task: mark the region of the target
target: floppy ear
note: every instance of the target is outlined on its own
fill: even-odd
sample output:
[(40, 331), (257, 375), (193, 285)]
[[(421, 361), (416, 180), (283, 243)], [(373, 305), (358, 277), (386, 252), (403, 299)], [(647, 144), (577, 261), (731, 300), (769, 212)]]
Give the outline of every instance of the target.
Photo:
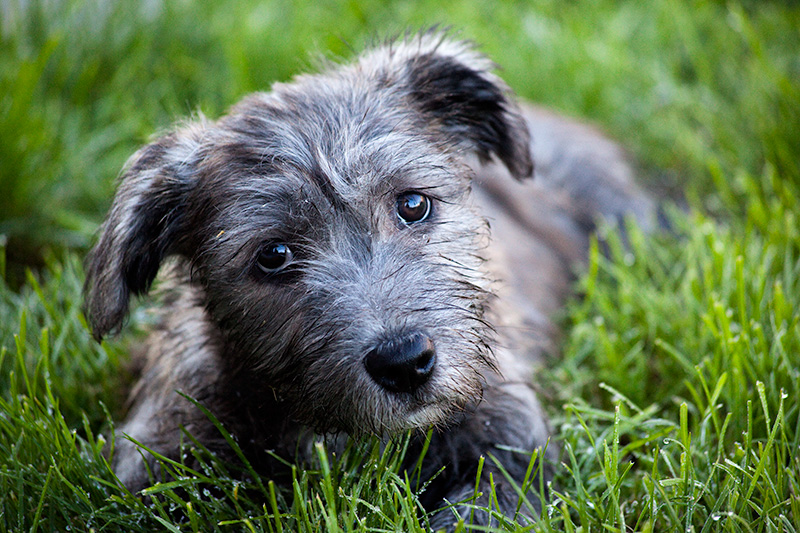
[(454, 142), (475, 153), (484, 162), (493, 155), (503, 162), (513, 176), (518, 179), (529, 177), (533, 174), (529, 131), (509, 88), (493, 72), (495, 65), (479, 53), (467, 42), (449, 40), (440, 34), (430, 31), (404, 43), (410, 52), (406, 61), (406, 77), (411, 103), (429, 120)]
[(111, 208), (101, 230), (98, 242), (87, 258), (87, 276), (84, 286), (84, 310), (97, 340), (120, 327), (127, 313), (130, 294), (146, 293), (155, 277), (162, 261), (166, 256), (181, 252), (185, 244), (182, 240), (186, 200), (196, 181), (196, 171), (202, 126), (195, 125), (163, 137), (139, 150), (127, 163)]

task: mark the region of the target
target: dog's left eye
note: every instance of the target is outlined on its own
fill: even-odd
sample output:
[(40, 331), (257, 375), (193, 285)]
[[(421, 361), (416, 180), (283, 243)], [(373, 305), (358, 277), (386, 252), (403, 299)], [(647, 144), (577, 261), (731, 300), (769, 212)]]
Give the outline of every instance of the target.
[(417, 192), (407, 192), (400, 195), (397, 200), (396, 205), (397, 215), (404, 224), (408, 225), (423, 221), (430, 215), (431, 209), (431, 200), (426, 196)]
[(281, 243), (269, 244), (262, 249), (256, 259), (256, 263), (261, 271), (267, 274), (273, 274), (282, 270), (291, 263), (293, 256), (291, 249), (285, 244)]

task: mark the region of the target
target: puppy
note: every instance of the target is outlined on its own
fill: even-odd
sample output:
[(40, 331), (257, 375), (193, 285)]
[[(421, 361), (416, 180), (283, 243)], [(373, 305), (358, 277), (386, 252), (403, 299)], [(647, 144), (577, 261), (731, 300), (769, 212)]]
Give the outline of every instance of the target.
[[(415, 429), (423, 440), (427, 428), (434, 427), (424, 472), (432, 475), (445, 467), (422, 496), (430, 509), (472, 496), (479, 456), (493, 454), (513, 478), (522, 479), (529, 464), (530, 453), (548, 443), (549, 427), (533, 390), (533, 367), (552, 346), (557, 331), (550, 319), (568, 295), (573, 268), (586, 260), (590, 235), (598, 219), (631, 216), (647, 227), (653, 218), (653, 201), (634, 184), (632, 169), (619, 146), (588, 127), (535, 107), (519, 107), (488, 61), (469, 44), (430, 31), (383, 44), (344, 64), (247, 97), (216, 122), (197, 117), (139, 150), (128, 162), (98, 241), (87, 261), (86, 313), (97, 340), (121, 328), (132, 296), (146, 293), (161, 269), (166, 294), (162, 318), (146, 343), (143, 373), (131, 396), (131, 410), (119, 432), (168, 457), (178, 458), (182, 427), (223, 458), (232, 452), (208, 418), (178, 390), (204, 404), (236, 438), (252, 463), (269, 476), (277, 467), (266, 451), (292, 457), (318, 434), (393, 435)], [(116, 475), (133, 491), (148, 486), (155, 460), (129, 441), (120, 439), (113, 460)], [(486, 502), (489, 474), (493, 472), (499, 507), (513, 516), (519, 496), (488, 459), (479, 486)], [(433, 526), (450, 524), (453, 513), (434, 515)], [(550, 442), (545, 456), (553, 460), (556, 447)]]

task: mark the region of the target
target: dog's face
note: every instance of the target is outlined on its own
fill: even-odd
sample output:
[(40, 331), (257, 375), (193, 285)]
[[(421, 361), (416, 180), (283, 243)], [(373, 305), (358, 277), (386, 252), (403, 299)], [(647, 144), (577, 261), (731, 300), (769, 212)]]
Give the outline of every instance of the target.
[(249, 382), (286, 401), (297, 419), (318, 429), (382, 433), (442, 423), (481, 397), (482, 376), (491, 369), (490, 330), (483, 317), (488, 290), (481, 257), (488, 243), (486, 223), (470, 202), (470, 171), (462, 159), (468, 152), (484, 159), (495, 155), (519, 178), (531, 175), (527, 130), (501, 82), (490, 73), (490, 65), (465, 45), (428, 34), (374, 50), (352, 65), (275, 86), (272, 92), (250, 96), (217, 122), (196, 121), (141, 149), (129, 163), (99, 242), (90, 258), (87, 283), (87, 312), (98, 338), (119, 326), (126, 313), (129, 294), (146, 292), (165, 256), (176, 256), (189, 267), (209, 316), (225, 342), (224, 354), (231, 368), (253, 375)]

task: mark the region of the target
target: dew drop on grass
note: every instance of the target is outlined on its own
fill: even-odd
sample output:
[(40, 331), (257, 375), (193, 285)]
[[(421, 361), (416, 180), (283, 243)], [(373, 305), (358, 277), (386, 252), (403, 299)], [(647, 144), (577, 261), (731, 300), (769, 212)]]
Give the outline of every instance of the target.
[(635, 262), (635, 256), (631, 253), (629, 252), (624, 255), (623, 260), (624, 264), (629, 267), (633, 266)]

